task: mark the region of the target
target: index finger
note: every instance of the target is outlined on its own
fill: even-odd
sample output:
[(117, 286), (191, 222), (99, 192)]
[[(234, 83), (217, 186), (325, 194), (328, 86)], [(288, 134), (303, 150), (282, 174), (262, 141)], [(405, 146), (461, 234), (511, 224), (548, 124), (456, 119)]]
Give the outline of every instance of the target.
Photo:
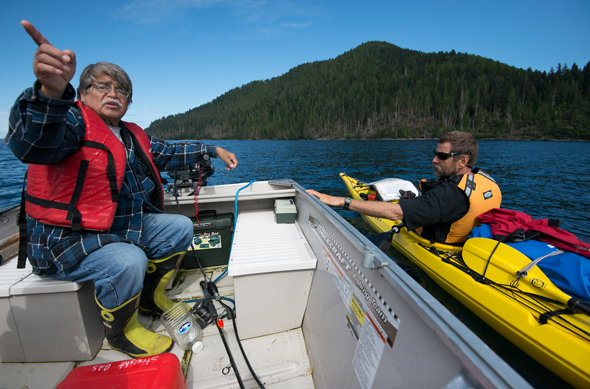
[(45, 43), (50, 45), (50, 43), (33, 25), (29, 22), (25, 20), (21, 20), (21, 24), (34, 41), (38, 46)]

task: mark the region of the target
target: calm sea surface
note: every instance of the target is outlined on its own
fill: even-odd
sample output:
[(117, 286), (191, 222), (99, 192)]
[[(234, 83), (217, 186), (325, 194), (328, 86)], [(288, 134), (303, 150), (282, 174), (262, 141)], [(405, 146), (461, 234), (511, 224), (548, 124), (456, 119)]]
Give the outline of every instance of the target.
[[(238, 168), (229, 172), (225, 171), (220, 160), (213, 160), (217, 171), (209, 181), (209, 185), (290, 178), (305, 187), (344, 197), (348, 193), (337, 173), (343, 172), (367, 182), (389, 177), (398, 177), (416, 182), (423, 178), (433, 178), (431, 165), (432, 151), (436, 146), (436, 141), (416, 141), (394, 140), (364, 141), (343, 140), (339, 141), (218, 141), (214, 143), (235, 153), (239, 161)], [(562, 228), (574, 233), (582, 240), (590, 243), (590, 142), (480, 141), (480, 151), (477, 165), (495, 178), (503, 192), (502, 207), (522, 211), (536, 218), (557, 218), (563, 221)], [(425, 273), (392, 248), (388, 254), (406, 271), (537, 388), (565, 388), (566, 384), (507, 341), (439, 287)], [(27, 166), (17, 161), (2, 141), (0, 145), (0, 209), (16, 205), (20, 202), (22, 179)], [(375, 234), (357, 213), (338, 209), (339, 214), (365, 234)]]

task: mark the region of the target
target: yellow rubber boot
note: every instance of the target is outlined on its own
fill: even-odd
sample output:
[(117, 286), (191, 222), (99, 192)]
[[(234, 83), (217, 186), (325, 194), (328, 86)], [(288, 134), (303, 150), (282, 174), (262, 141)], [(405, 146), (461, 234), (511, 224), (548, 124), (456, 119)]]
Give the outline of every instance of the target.
[(143, 328), (137, 320), (138, 310), (138, 306), (141, 293), (120, 306), (113, 309), (106, 309), (99, 303), (95, 296), (95, 300), (99, 308), (105, 331), (108, 343), (112, 348), (120, 351), (134, 358), (151, 356), (160, 354), (171, 350), (173, 346), (173, 342), (171, 338), (164, 335), (160, 335)]
[(184, 257), (186, 251), (177, 253), (165, 258), (155, 260), (150, 259), (146, 272), (139, 309), (142, 314), (147, 315), (159, 315), (171, 308), (175, 304), (165, 295), (165, 291), (174, 274), (175, 269), (179, 267)]

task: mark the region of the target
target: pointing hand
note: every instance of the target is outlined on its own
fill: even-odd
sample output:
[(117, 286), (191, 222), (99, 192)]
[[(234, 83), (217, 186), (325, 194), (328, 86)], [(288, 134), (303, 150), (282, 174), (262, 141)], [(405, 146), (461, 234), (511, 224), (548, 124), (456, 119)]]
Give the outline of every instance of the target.
[(68, 84), (75, 74), (76, 68), (76, 60), (75, 53), (70, 50), (61, 51), (53, 46), (49, 42), (30, 22), (24, 20), (20, 23), (38, 46), (38, 48), (34, 56), (33, 67), (34, 74), (42, 85), (41, 92), (50, 97), (61, 98)]

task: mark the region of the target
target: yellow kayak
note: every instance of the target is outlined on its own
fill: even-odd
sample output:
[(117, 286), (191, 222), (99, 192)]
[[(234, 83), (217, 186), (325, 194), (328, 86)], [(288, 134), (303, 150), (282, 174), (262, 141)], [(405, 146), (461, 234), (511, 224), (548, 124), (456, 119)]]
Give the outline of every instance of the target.
[[(469, 239), (463, 247), (440, 244), (433, 244), (403, 227), (392, 238), (392, 245), (409, 259), (419, 266), (440, 286), (502, 335), (534, 359), (572, 385), (581, 388), (590, 388), (590, 318), (588, 305), (562, 292), (535, 266), (525, 276), (517, 277), (517, 273), (531, 263), (530, 259), (511, 247), (490, 239), (480, 238)], [(373, 186), (361, 182), (343, 173), (339, 173), (353, 199), (368, 201), (376, 193)], [(399, 222), (362, 215), (363, 219), (379, 233), (390, 231)]]

